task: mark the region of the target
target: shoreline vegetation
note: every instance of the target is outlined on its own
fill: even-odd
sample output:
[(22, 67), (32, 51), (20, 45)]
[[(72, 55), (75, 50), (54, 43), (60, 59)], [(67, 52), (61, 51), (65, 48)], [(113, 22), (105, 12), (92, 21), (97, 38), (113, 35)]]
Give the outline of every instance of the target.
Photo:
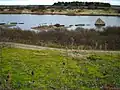
[(14, 11), (0, 11), (0, 14), (24, 14), (39, 15), (59, 15), (74, 16), (119, 16), (120, 18), (120, 13), (118, 13), (114, 10), (107, 11), (103, 10), (94, 10), (90, 9), (92, 10), (86, 9), (83, 10), (79, 9), (77, 10), (73, 9), (75, 10), (70, 10), (62, 11), (58, 12), (58, 10), (54, 10), (54, 12), (50, 12), (54, 9), (50, 9), (43, 12), (44, 11), (37, 11), (33, 12), (29, 10), (25, 10), (17, 11), (18, 10)]
[(120, 44), (119, 46), (120, 40), (120, 27), (106, 27), (105, 29), (104, 27), (102, 31), (99, 31), (95, 29), (91, 29), (77, 28), (74, 30), (70, 30), (63, 28), (58, 28), (46, 31), (37, 32), (28, 30), (22, 30), (19, 28), (1, 28), (0, 31), (1, 33), (0, 38), (0, 42), (11, 42), (27, 44), (34, 45), (57, 48), (67, 48), (72, 49), (89, 50), (120, 50)]

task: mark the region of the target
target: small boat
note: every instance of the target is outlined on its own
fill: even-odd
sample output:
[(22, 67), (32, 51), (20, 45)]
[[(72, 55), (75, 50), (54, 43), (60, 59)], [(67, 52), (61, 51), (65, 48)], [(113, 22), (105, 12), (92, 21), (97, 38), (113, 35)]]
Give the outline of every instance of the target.
[(60, 27), (64, 27), (65, 25), (56, 24), (53, 26)]
[(10, 27), (17, 26), (15, 24), (11, 25), (13, 24), (6, 24), (2, 26), (6, 27)]
[(0, 23), (0, 25), (5, 25), (7, 23)]
[(8, 27), (16, 26), (16, 24), (6, 23), (0, 23), (0, 26), (5, 27), (9, 28)]
[(90, 24), (86, 24), (86, 26), (90, 26)]
[(23, 23), (17, 23), (20, 24), (25, 24)]
[(85, 26), (85, 24), (77, 24), (74, 26)]
[(69, 27), (72, 27), (74, 25), (69, 25)]
[(17, 22), (10, 22), (10, 24), (17, 24)]

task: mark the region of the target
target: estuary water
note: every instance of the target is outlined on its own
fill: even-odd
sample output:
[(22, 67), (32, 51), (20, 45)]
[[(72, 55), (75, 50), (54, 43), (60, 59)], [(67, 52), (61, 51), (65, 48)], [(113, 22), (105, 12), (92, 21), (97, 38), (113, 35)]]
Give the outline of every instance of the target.
[(100, 18), (104, 21), (106, 25), (105, 27), (110, 26), (120, 26), (120, 17), (112, 16), (74, 16), (58, 15), (39, 15), (23, 14), (0, 14), (0, 23), (4, 23), (2, 22), (7, 23), (12, 22), (25, 23), (23, 24), (17, 24), (17, 26), (15, 26), (25, 30), (30, 30), (32, 26), (33, 27), (40, 25), (46, 24), (50, 25), (51, 23), (52, 25), (57, 23), (62, 24), (64, 24), (67, 28), (69, 25), (84, 24), (86, 25), (84, 26), (80, 26), (78, 27), (87, 28), (96, 28), (95, 25), (94, 25), (97, 19)]

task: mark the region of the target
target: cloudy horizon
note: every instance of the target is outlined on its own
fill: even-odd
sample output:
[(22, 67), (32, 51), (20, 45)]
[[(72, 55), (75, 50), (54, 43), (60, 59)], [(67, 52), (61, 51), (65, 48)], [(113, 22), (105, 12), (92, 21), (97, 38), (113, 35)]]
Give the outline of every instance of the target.
[(0, 0), (0, 5), (51, 5), (55, 2), (61, 1), (62, 3), (62, 1), (67, 2), (75, 1), (88, 2), (101, 2), (110, 3), (112, 5), (120, 5), (120, 0)]

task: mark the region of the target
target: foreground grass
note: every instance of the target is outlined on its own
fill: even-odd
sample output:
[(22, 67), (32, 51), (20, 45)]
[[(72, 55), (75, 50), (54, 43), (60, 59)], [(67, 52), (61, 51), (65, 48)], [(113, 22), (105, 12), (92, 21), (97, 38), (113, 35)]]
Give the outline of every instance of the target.
[(0, 67), (2, 67), (2, 70), (0, 76), (0, 90), (98, 90), (103, 86), (107, 84), (110, 84), (115, 86), (116, 87), (120, 87), (120, 70), (119, 72), (120, 66), (120, 55), (116, 53), (117, 54), (96, 53), (98, 54), (90, 55), (83, 59), (84, 58), (78, 59), (80, 58), (73, 58), (69, 57), (62, 53), (58, 51), (48, 50), (38, 50), (40, 51), (34, 50), (30, 50), (11, 48), (3, 48), (2, 53), (2, 62), (0, 63)]

